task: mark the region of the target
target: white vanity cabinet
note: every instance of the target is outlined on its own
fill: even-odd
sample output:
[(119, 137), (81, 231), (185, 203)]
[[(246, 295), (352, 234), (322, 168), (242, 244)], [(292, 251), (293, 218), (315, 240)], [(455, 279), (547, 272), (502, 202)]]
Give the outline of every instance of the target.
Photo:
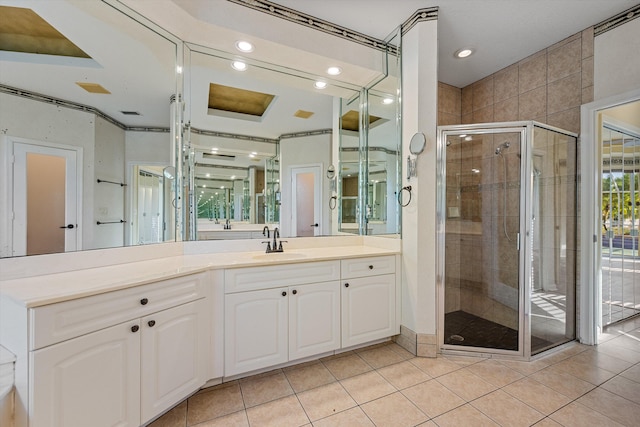
[(341, 287), (342, 347), (348, 347), (399, 334), (399, 327), (396, 318), (396, 256), (380, 256), (367, 258), (347, 259), (341, 261)]
[(225, 376), (231, 376), (334, 350), (340, 347), (340, 314), (339, 261), (318, 262), (225, 270)]
[(29, 399), (30, 427), (138, 426), (147, 422), (201, 387), (206, 381), (206, 362), (209, 349), (208, 318), (205, 295), (205, 274), (197, 274), (128, 289), (30, 309), (33, 349), (29, 354)]

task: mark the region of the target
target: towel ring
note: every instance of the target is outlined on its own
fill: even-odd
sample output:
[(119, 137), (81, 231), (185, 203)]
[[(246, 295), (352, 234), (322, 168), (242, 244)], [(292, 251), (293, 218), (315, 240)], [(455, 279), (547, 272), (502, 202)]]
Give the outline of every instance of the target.
[[(409, 205), (411, 201), (412, 195), (412, 188), (409, 184), (409, 186), (402, 187), (402, 188), (398, 194), (398, 203), (399, 203), (401, 207), (405, 207)], [(408, 200), (404, 205), (402, 202), (402, 195), (404, 191), (408, 192), (409, 196)]]

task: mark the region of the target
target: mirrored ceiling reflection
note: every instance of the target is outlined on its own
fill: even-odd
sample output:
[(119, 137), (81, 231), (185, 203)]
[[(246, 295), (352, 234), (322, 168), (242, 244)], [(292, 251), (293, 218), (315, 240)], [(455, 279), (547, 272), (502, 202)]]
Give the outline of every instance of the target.
[[(162, 172), (171, 162), (170, 99), (176, 90), (176, 62), (177, 40), (142, 18), (125, 15), (107, 2), (75, 0), (30, 1), (5, 0), (0, 3), (4, 20), (0, 19), (0, 102), (1, 154), (18, 153), (21, 167), (7, 168), (0, 174), (15, 196), (8, 199), (0, 195), (0, 221), (3, 231), (0, 243), (1, 257), (115, 247), (158, 242), (175, 238), (165, 223), (173, 221), (173, 216), (161, 203), (170, 203), (171, 198), (161, 186), (170, 187)], [(43, 183), (42, 191), (67, 200), (59, 219), (45, 230), (32, 228), (29, 224), (44, 223), (54, 206), (33, 190)], [(53, 163), (63, 157), (67, 173), (58, 190), (51, 190)], [(149, 187), (139, 170), (157, 175), (159, 184)], [(153, 194), (147, 205), (140, 203), (147, 194)], [(18, 212), (16, 221), (9, 220), (10, 212)], [(43, 156), (38, 163), (31, 161), (36, 155)], [(42, 243), (55, 240), (52, 248)]]

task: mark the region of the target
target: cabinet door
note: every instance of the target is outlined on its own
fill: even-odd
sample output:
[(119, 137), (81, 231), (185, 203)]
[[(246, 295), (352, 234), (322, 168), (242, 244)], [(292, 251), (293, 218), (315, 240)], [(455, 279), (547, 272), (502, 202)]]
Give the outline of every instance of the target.
[(143, 423), (158, 415), (201, 387), (205, 382), (206, 362), (209, 346), (209, 342), (206, 332), (206, 315), (205, 300), (199, 300), (153, 314), (142, 318), (141, 326), (142, 330), (141, 361), (141, 417)]
[(288, 361), (288, 288), (283, 288), (229, 294), (225, 295), (225, 375), (230, 376), (282, 363)]
[(386, 275), (374, 276), (351, 279), (344, 281), (341, 288), (342, 306), (342, 347), (348, 347), (377, 339), (389, 337), (396, 334), (395, 315), (395, 273)]
[(340, 285), (338, 281), (289, 287), (289, 361), (334, 350), (340, 347)]
[(140, 340), (139, 321), (121, 324), (35, 351), (30, 353), (30, 363), (33, 368), (30, 373), (29, 386), (32, 392), (29, 410), (30, 414), (30, 427), (100, 427), (127, 426), (136, 427), (140, 425)]

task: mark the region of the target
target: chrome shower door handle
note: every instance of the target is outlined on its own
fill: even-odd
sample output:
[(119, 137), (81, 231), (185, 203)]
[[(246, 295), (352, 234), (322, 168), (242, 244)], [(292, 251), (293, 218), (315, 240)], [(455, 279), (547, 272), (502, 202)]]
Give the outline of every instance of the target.
[(520, 235), (519, 231), (516, 235), (516, 242), (517, 250), (520, 251)]

